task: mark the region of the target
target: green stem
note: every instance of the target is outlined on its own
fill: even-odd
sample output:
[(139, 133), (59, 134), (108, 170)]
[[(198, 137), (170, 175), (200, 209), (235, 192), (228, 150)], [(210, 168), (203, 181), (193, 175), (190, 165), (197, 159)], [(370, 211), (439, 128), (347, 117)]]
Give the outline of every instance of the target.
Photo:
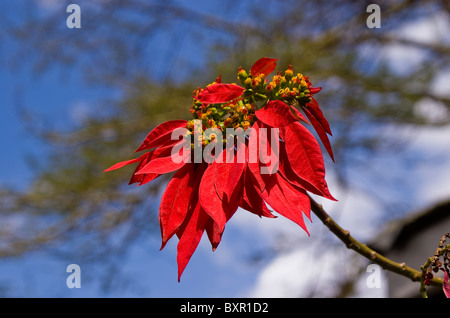
[[(403, 263), (398, 263), (378, 253), (364, 244), (360, 242), (350, 235), (349, 231), (345, 230), (334, 221), (323, 208), (323, 207), (310, 197), (311, 205), (311, 209), (315, 214), (328, 228), (334, 234), (345, 244), (347, 248), (351, 249), (375, 263), (379, 265), (384, 269), (393, 272), (411, 279), (413, 281), (421, 281), (422, 276), (422, 272), (412, 268)], [(443, 286), (443, 279), (438, 277), (434, 277), (432, 280), (432, 285)]]

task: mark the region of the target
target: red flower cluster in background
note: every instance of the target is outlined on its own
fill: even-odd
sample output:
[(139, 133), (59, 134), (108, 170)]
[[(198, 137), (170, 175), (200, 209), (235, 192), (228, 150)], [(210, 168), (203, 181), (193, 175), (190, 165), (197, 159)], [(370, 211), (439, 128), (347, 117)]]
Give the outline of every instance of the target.
[[(239, 207), (261, 217), (275, 218), (270, 209), (298, 224), (307, 232), (303, 217), (303, 213), (310, 219), (310, 202), (307, 192), (335, 200), (329, 191), (325, 178), (325, 169), (320, 147), (316, 139), (302, 123), (312, 124), (330, 157), (334, 160), (328, 136), (331, 132), (330, 127), (313, 95), (319, 92), (321, 88), (313, 88), (308, 78), (299, 73), (294, 75), (291, 65), (284, 73), (278, 72), (269, 82), (267, 76), (275, 70), (277, 59), (261, 58), (251, 67), (250, 74), (240, 67), (237, 75), (242, 85), (222, 83), (221, 78), (204, 88), (198, 88), (193, 93), (193, 102), (190, 109), (193, 120), (173, 120), (160, 124), (149, 133), (137, 151), (147, 151), (138, 158), (118, 163), (104, 171), (117, 169), (129, 164), (138, 163), (129, 183), (142, 185), (164, 174), (175, 172), (162, 196), (159, 212), (162, 240), (161, 250), (174, 234), (179, 238), (177, 249), (178, 281), (198, 245), (205, 230), (214, 251), (220, 243), (226, 224)], [(198, 145), (203, 149), (214, 146), (214, 157), (222, 159), (213, 161), (203, 160), (199, 162), (189, 158), (194, 153), (184, 152), (184, 160), (173, 160), (173, 150), (180, 141), (172, 136), (176, 129), (186, 129), (185, 137), (190, 138), (192, 149)], [(236, 143), (225, 152), (227, 129), (246, 131), (251, 128), (251, 133), (246, 135), (244, 142)], [(249, 160), (252, 149), (256, 149), (261, 158), (271, 158), (272, 163), (267, 160)], [(217, 133), (204, 134), (205, 130)], [(239, 161), (239, 150), (243, 155)], [(196, 129), (204, 133), (199, 135)], [(256, 136), (253, 140), (249, 135)]]

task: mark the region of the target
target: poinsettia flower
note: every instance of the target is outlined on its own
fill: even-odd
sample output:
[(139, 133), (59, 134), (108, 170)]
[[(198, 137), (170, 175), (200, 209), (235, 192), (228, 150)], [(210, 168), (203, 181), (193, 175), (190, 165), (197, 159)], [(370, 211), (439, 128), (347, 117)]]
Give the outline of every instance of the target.
[[(194, 120), (173, 120), (160, 124), (149, 133), (136, 152), (147, 151), (138, 158), (120, 162), (105, 170), (109, 171), (138, 163), (129, 182), (144, 184), (166, 173), (174, 173), (163, 194), (159, 208), (159, 218), (162, 240), (161, 250), (175, 234), (179, 240), (177, 247), (178, 281), (205, 232), (214, 250), (219, 246), (226, 224), (239, 208), (265, 218), (275, 218), (273, 211), (295, 222), (309, 234), (303, 216), (310, 219), (311, 208), (308, 192), (333, 200), (325, 179), (325, 168), (320, 146), (314, 136), (302, 123), (310, 123), (317, 133), (330, 156), (334, 160), (328, 136), (331, 132), (330, 127), (313, 95), (319, 92), (321, 88), (312, 88), (309, 79), (301, 74), (294, 75), (291, 65), (284, 73), (278, 72), (269, 83), (267, 76), (275, 70), (277, 59), (263, 58), (254, 63), (249, 74), (240, 67), (237, 75), (242, 85), (222, 83), (221, 77), (204, 89), (198, 88), (193, 93), (193, 102), (190, 110)], [(198, 161), (195, 156), (197, 150), (204, 156)], [(230, 135), (229, 129), (236, 133)]]

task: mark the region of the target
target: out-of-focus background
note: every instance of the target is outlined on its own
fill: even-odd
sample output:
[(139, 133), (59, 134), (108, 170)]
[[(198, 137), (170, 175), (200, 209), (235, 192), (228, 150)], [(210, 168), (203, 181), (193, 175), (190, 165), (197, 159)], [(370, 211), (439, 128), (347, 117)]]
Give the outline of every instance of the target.
[[(393, 290), (390, 274), (380, 272), (381, 284), (368, 284), (370, 262), (345, 247), (314, 217), (308, 226), (311, 236), (286, 219), (261, 219), (240, 209), (227, 225), (220, 247), (214, 253), (207, 242), (202, 241), (178, 284), (176, 262), (176, 237), (161, 251), (157, 208), (167, 177), (139, 187), (127, 185), (134, 166), (106, 174), (102, 171), (116, 162), (131, 159), (139, 143), (154, 126), (166, 120), (188, 118), (192, 91), (211, 82), (221, 73), (224, 82), (235, 82), (238, 66), (248, 69), (260, 56), (279, 58), (278, 71), (292, 64), (295, 71), (309, 76), (314, 86), (324, 87), (316, 97), (333, 130), (332, 142), (336, 164), (325, 158), (329, 186), (338, 203), (318, 199), (337, 221), (359, 239), (410, 265), (410, 255), (420, 255), (415, 268), (433, 254), (443, 231), (449, 232), (450, 168), (450, 6), (449, 0), (337, 1), (244, 1), (42, 0), (3, 1), (0, 13), (0, 144), (0, 297), (381, 297), (414, 296), (420, 286), (402, 278), (394, 285), (414, 290), (404, 294)], [(81, 269), (81, 288), (67, 288), (67, 265), (78, 264)], [(67, 28), (66, 20), (72, 12), (65, 12), (70, 3), (78, 4), (81, 10), (81, 28)], [(380, 5), (380, 28), (369, 28), (367, 7), (373, 3)], [(434, 214), (436, 204), (442, 209)]]

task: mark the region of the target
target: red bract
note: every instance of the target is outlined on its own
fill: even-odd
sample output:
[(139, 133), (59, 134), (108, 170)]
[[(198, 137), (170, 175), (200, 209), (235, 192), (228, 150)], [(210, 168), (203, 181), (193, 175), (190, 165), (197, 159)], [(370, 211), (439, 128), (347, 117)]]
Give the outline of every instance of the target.
[[(159, 125), (149, 133), (137, 151), (148, 151), (138, 158), (121, 162), (112, 166), (107, 171), (138, 163), (129, 183), (144, 184), (166, 173), (174, 173), (162, 195), (159, 213), (162, 241), (161, 250), (175, 234), (179, 239), (177, 250), (178, 281), (205, 232), (214, 250), (218, 247), (227, 223), (239, 207), (260, 217), (275, 218), (272, 210), (296, 223), (308, 233), (303, 214), (310, 220), (310, 202), (307, 191), (331, 200), (336, 200), (330, 193), (325, 178), (325, 168), (320, 147), (313, 135), (301, 123), (309, 123), (299, 110), (304, 112), (332, 158), (332, 153), (327, 134), (331, 135), (330, 127), (312, 94), (319, 92), (321, 88), (312, 88), (308, 78), (300, 74), (294, 77), (291, 65), (283, 76), (278, 72), (269, 83), (263, 79), (275, 69), (277, 59), (262, 58), (252, 66), (250, 75), (240, 67), (238, 76), (243, 85), (223, 84), (221, 78), (204, 89), (194, 90), (191, 110), (194, 120), (172, 120)], [(179, 150), (181, 141), (171, 135), (181, 129), (187, 146), (180, 156)], [(215, 160), (195, 157), (198, 149), (203, 156), (212, 155)], [(229, 127), (236, 133), (228, 145)], [(238, 136), (239, 128), (245, 135)]]
[(172, 120), (174, 121), (169, 121), (159, 125), (149, 133), (141, 145), (136, 151), (137, 152), (161, 146), (163, 143), (171, 140), (171, 134), (174, 129), (186, 126), (187, 121), (183, 120)]
[(444, 278), (443, 289), (444, 293), (447, 298), (450, 298), (450, 287), (449, 278), (448, 274), (446, 270), (444, 270)]
[(276, 67), (276, 63), (279, 59), (275, 59), (263, 57), (264, 58), (262, 58), (255, 62), (251, 69), (251, 76), (255, 77), (261, 75), (266, 76), (274, 71)]
[(312, 102), (307, 104), (303, 109), (303, 110), (314, 128), (325, 147), (332, 160), (334, 161), (334, 158), (332, 150), (327, 134), (332, 135), (330, 127), (328, 122), (321, 111), (317, 102), (313, 97)]

